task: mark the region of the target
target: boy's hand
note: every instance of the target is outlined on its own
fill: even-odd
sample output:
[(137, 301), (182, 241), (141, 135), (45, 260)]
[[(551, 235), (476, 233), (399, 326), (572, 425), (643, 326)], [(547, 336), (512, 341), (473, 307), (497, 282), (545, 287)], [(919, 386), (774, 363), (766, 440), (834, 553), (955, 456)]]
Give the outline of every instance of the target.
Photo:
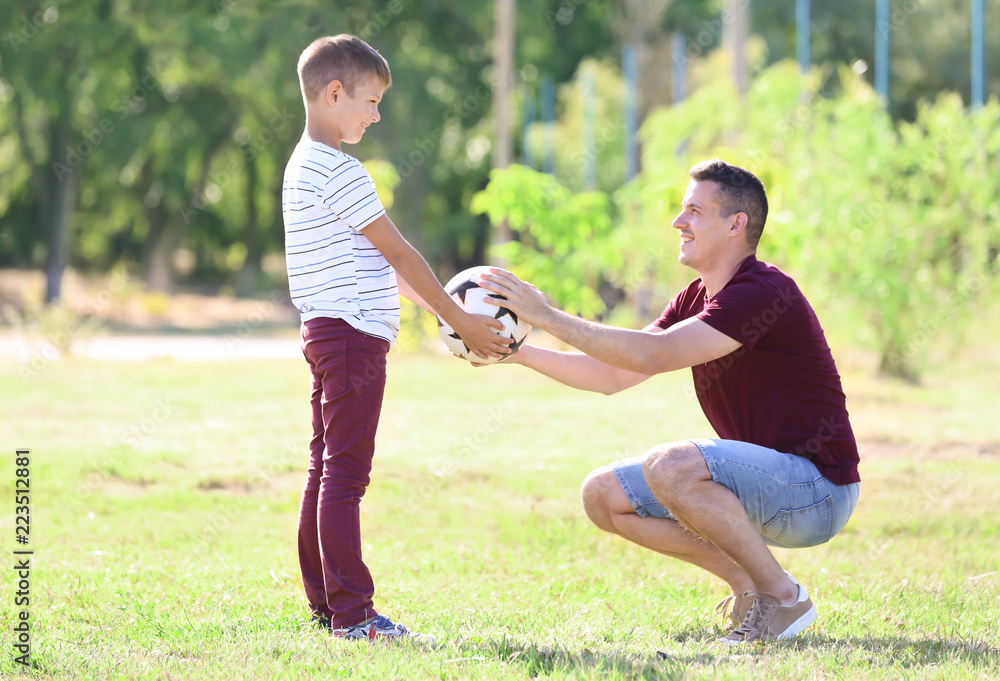
[(493, 317), (477, 314), (470, 314), (462, 311), (451, 326), (473, 353), (482, 359), (502, 357), (509, 352), (508, 347), (513, 340), (501, 334), (504, 325)]

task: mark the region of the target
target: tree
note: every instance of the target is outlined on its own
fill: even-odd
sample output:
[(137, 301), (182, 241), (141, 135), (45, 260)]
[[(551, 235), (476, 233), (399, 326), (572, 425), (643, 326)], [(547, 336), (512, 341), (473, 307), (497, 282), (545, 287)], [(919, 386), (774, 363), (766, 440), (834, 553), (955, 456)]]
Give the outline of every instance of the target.
[(928, 349), (937, 340), (953, 336), (998, 284), (997, 222), (1000, 217), (1000, 190), (996, 181), (996, 157), (1000, 152), (999, 105), (995, 99), (978, 113), (966, 111), (959, 96), (951, 92), (919, 106), (915, 121), (894, 124), (869, 85), (846, 66), (837, 74), (842, 88), (837, 96), (821, 97), (825, 76), (819, 69), (802, 78), (795, 63), (785, 62), (762, 71), (753, 79), (743, 115), (733, 116), (728, 105), (737, 96), (732, 82), (723, 78), (701, 88), (682, 104), (653, 113), (644, 125), (643, 171), (634, 183), (615, 194), (618, 225), (599, 194), (575, 194), (554, 180), (519, 167), (496, 172), (477, 205), (534, 237), (506, 252), (509, 266), (530, 276), (559, 302), (585, 314), (595, 313), (597, 282), (601, 277), (637, 294), (652, 276), (664, 290), (676, 290), (679, 268), (671, 265), (677, 251), (665, 248), (663, 231), (677, 211), (693, 163), (718, 156), (755, 172), (769, 189), (770, 216), (757, 256), (792, 272), (822, 316), (846, 316), (865, 327), (856, 339), (873, 338), (883, 373), (915, 380)]
[(63, 271), (70, 256), (69, 234), (82, 178), (90, 157), (115, 127), (111, 118), (98, 118), (95, 101), (110, 100), (111, 84), (127, 69), (138, 48), (132, 28), (110, 9), (107, 3), (72, 3), (68, 5), (5, 2), (4, 14), (14, 18), (12, 28), (0, 41), (0, 58), (6, 90), (10, 91), (10, 108), (19, 151), (29, 169), (34, 200), (34, 230), (45, 242), (46, 303), (60, 298)]

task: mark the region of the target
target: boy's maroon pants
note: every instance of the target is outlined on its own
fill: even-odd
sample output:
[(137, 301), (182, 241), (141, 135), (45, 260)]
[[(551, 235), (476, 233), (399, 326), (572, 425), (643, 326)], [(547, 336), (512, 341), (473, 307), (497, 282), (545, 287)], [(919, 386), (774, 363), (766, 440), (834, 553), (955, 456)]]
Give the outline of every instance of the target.
[(361, 333), (341, 319), (319, 318), (302, 323), (302, 349), (312, 374), (311, 406), (313, 431), (307, 480), (301, 498), (298, 534), (298, 553), (305, 591), (314, 615), (328, 616), (334, 629), (358, 624), (377, 614), (373, 607), (374, 584), (370, 573), (362, 558), (359, 506), (370, 480), (375, 438), (385, 387), (386, 355), (390, 345), (385, 340)]

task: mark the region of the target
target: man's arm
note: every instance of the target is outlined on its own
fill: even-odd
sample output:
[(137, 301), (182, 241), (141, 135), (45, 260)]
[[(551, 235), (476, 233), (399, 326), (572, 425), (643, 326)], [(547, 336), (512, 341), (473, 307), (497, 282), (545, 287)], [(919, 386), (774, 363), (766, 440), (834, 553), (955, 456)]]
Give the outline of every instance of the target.
[(503, 329), (502, 322), (485, 315), (472, 315), (464, 311), (445, 291), (425, 260), (399, 232), (389, 218), (384, 214), (364, 227), (363, 233), (388, 261), (410, 288), (453, 328), (472, 351), (481, 358), (500, 357), (507, 353), (510, 339), (499, 334)]
[(503, 304), (534, 326), (540, 328), (599, 361), (624, 370), (640, 374), (652, 375), (702, 364), (729, 354), (741, 346), (739, 342), (714, 329), (703, 321), (693, 318), (682, 321), (661, 332), (654, 333), (649, 329), (633, 330), (599, 324), (570, 315), (547, 305), (542, 294), (510, 273), (496, 269), (484, 277), (481, 286), (508, 299)]
[(571, 387), (610, 395), (634, 386), (649, 378), (649, 375), (632, 372), (612, 366), (579, 352), (565, 352), (524, 345), (519, 351), (503, 362), (507, 364), (520, 364)]

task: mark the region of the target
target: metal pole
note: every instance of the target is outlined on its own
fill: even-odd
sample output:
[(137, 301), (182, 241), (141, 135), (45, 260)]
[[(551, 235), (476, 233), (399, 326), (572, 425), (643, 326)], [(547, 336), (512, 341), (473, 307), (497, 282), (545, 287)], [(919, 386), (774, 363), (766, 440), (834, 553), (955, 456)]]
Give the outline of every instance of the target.
[(796, 0), (796, 37), (797, 59), (799, 65), (800, 71), (804, 74), (808, 72), (810, 65), (810, 0)]
[[(510, 86), (513, 68), (515, 0), (495, 0), (493, 60), (493, 94), (494, 140), (492, 155), (492, 165), (494, 169), (505, 168), (510, 165), (513, 154), (513, 138), (510, 108)], [(505, 220), (494, 226), (491, 242), (494, 246), (509, 241), (511, 233), (509, 226)]]
[(890, 29), (889, 18), (889, 0), (877, 0), (876, 13), (876, 43), (875, 66), (875, 90), (882, 100), (884, 106), (888, 106), (889, 101), (888, 84), (889, 58), (889, 33)]
[(727, 0), (726, 11), (731, 19), (724, 23), (724, 33), (723, 40), (732, 58), (732, 73), (738, 92), (741, 96), (746, 94), (749, 88), (749, 67), (746, 55), (746, 45), (749, 29), (749, 0)]
[(984, 29), (983, 0), (973, 0), (971, 24), (972, 32), (972, 87), (971, 98), (973, 110), (977, 111), (982, 107), (984, 99)]
[(522, 114), (522, 164), (533, 169), (536, 167), (536, 163), (534, 149), (531, 139), (531, 133), (536, 121), (536, 104), (534, 96), (532, 92), (526, 92), (524, 98)]
[(541, 126), (543, 138), (542, 165), (543, 172), (550, 174), (555, 174), (555, 89), (551, 77), (544, 77), (540, 86), (541, 112)]
[(671, 77), (672, 93), (672, 104), (678, 104), (684, 101), (686, 97), (687, 81), (687, 39), (685, 34), (677, 32), (672, 35), (672, 73)]
[(588, 191), (595, 190), (597, 185), (596, 170), (597, 161), (596, 154), (596, 88), (594, 75), (589, 68), (585, 68), (581, 75), (581, 89), (583, 116), (583, 143), (582, 147), (585, 151), (583, 158), (583, 190)]
[(637, 62), (636, 45), (628, 44), (623, 47), (623, 53), (622, 57), (624, 82), (625, 154), (625, 182), (629, 181), (637, 175), (638, 171), (637, 131), (638, 125), (637, 88)]

